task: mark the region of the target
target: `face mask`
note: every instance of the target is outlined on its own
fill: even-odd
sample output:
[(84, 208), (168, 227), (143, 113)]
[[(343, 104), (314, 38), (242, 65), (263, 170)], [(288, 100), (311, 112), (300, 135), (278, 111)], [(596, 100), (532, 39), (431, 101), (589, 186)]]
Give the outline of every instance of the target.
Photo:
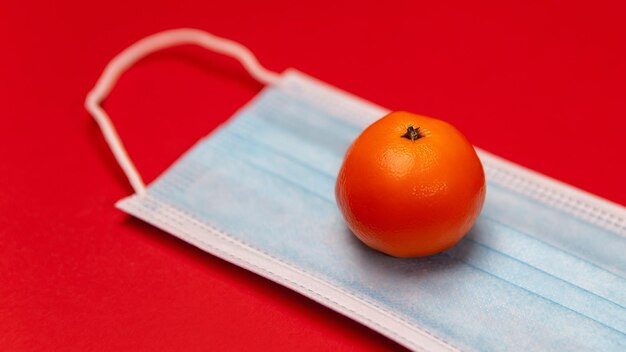
[[(395, 259), (365, 247), (350, 233), (334, 201), (335, 178), (347, 148), (365, 127), (388, 111), (291, 69), (279, 76), (262, 68), (248, 50), (235, 43), (195, 30), (174, 30), (151, 36), (130, 47), (111, 62), (86, 102), (137, 193), (116, 203), (119, 208), (210, 253), (277, 282), (346, 315), (414, 350), (622, 350), (626, 349), (626, 215), (624, 209), (478, 150), (488, 179), (487, 199), (480, 217), (469, 234), (450, 250), (427, 258)], [(121, 73), (137, 60), (151, 52), (172, 45), (193, 43), (238, 58), (253, 76), (268, 86), (223, 126), (197, 144), (146, 189), (100, 105)]]

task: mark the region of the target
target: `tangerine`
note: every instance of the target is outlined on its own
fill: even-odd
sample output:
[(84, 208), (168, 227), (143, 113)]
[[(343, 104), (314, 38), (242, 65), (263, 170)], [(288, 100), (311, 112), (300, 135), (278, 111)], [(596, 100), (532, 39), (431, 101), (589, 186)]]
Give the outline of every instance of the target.
[(459, 241), (470, 229), (481, 211), (486, 191), (485, 178), (482, 165), (473, 147), (461, 132), (445, 121), (405, 112), (392, 112), (372, 124), (360, 134), (347, 151), (337, 179), (335, 191), (337, 203), (347, 222), (348, 226), (359, 239), (371, 248), (396, 257), (410, 257), (431, 255), (449, 248)]

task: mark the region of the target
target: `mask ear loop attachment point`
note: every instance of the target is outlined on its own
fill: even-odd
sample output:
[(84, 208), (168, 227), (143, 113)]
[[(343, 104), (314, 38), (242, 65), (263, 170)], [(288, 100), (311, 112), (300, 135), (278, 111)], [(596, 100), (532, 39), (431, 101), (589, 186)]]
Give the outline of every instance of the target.
[(236, 42), (210, 34), (200, 30), (183, 28), (164, 31), (152, 35), (140, 40), (124, 50), (116, 56), (108, 63), (93, 89), (88, 93), (85, 102), (85, 108), (97, 122), (103, 134), (108, 145), (137, 195), (143, 197), (146, 193), (146, 187), (142, 178), (128, 154), (109, 116), (103, 108), (101, 104), (107, 97), (121, 75), (138, 61), (155, 52), (174, 46), (189, 44), (193, 44), (224, 55), (234, 58), (240, 62), (251, 76), (260, 82), (267, 85), (276, 84), (280, 79), (280, 75), (263, 67), (249, 49)]

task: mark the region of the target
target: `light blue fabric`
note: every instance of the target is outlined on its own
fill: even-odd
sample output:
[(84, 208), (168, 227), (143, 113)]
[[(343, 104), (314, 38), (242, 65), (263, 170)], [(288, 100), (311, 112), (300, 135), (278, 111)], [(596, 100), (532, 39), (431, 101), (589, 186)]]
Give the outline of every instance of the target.
[(278, 88), (268, 88), (250, 105), (241, 111), (223, 127), (199, 143), (147, 190), (151, 196), (189, 213), (195, 217), (266, 253), (380, 305), (463, 350), (569, 350), (626, 351), (626, 238), (515, 192), (499, 184), (489, 182), (486, 202), (481, 215), (471, 232), (456, 246), (442, 254), (420, 259), (396, 259), (371, 250), (360, 243), (350, 232), (336, 206), (334, 196), (335, 179), (346, 149), (365, 126), (348, 121)]

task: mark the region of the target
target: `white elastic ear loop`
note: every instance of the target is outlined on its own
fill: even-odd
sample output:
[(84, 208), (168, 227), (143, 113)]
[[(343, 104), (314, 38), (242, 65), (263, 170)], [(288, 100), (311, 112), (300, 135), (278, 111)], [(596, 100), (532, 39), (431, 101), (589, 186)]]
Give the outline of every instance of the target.
[(139, 173), (130, 158), (108, 115), (99, 104), (106, 98), (121, 75), (125, 71), (135, 63), (146, 56), (157, 51), (173, 46), (188, 44), (194, 44), (205, 48), (234, 58), (241, 62), (244, 67), (254, 79), (267, 85), (277, 83), (280, 77), (278, 73), (267, 70), (261, 65), (249, 49), (238, 43), (227, 39), (221, 38), (200, 30), (192, 29), (175, 29), (157, 33), (140, 40), (121, 52), (109, 62), (93, 89), (88, 93), (84, 106), (97, 122), (104, 136), (118, 163), (122, 168), (133, 188), (140, 197), (146, 194), (146, 187)]

